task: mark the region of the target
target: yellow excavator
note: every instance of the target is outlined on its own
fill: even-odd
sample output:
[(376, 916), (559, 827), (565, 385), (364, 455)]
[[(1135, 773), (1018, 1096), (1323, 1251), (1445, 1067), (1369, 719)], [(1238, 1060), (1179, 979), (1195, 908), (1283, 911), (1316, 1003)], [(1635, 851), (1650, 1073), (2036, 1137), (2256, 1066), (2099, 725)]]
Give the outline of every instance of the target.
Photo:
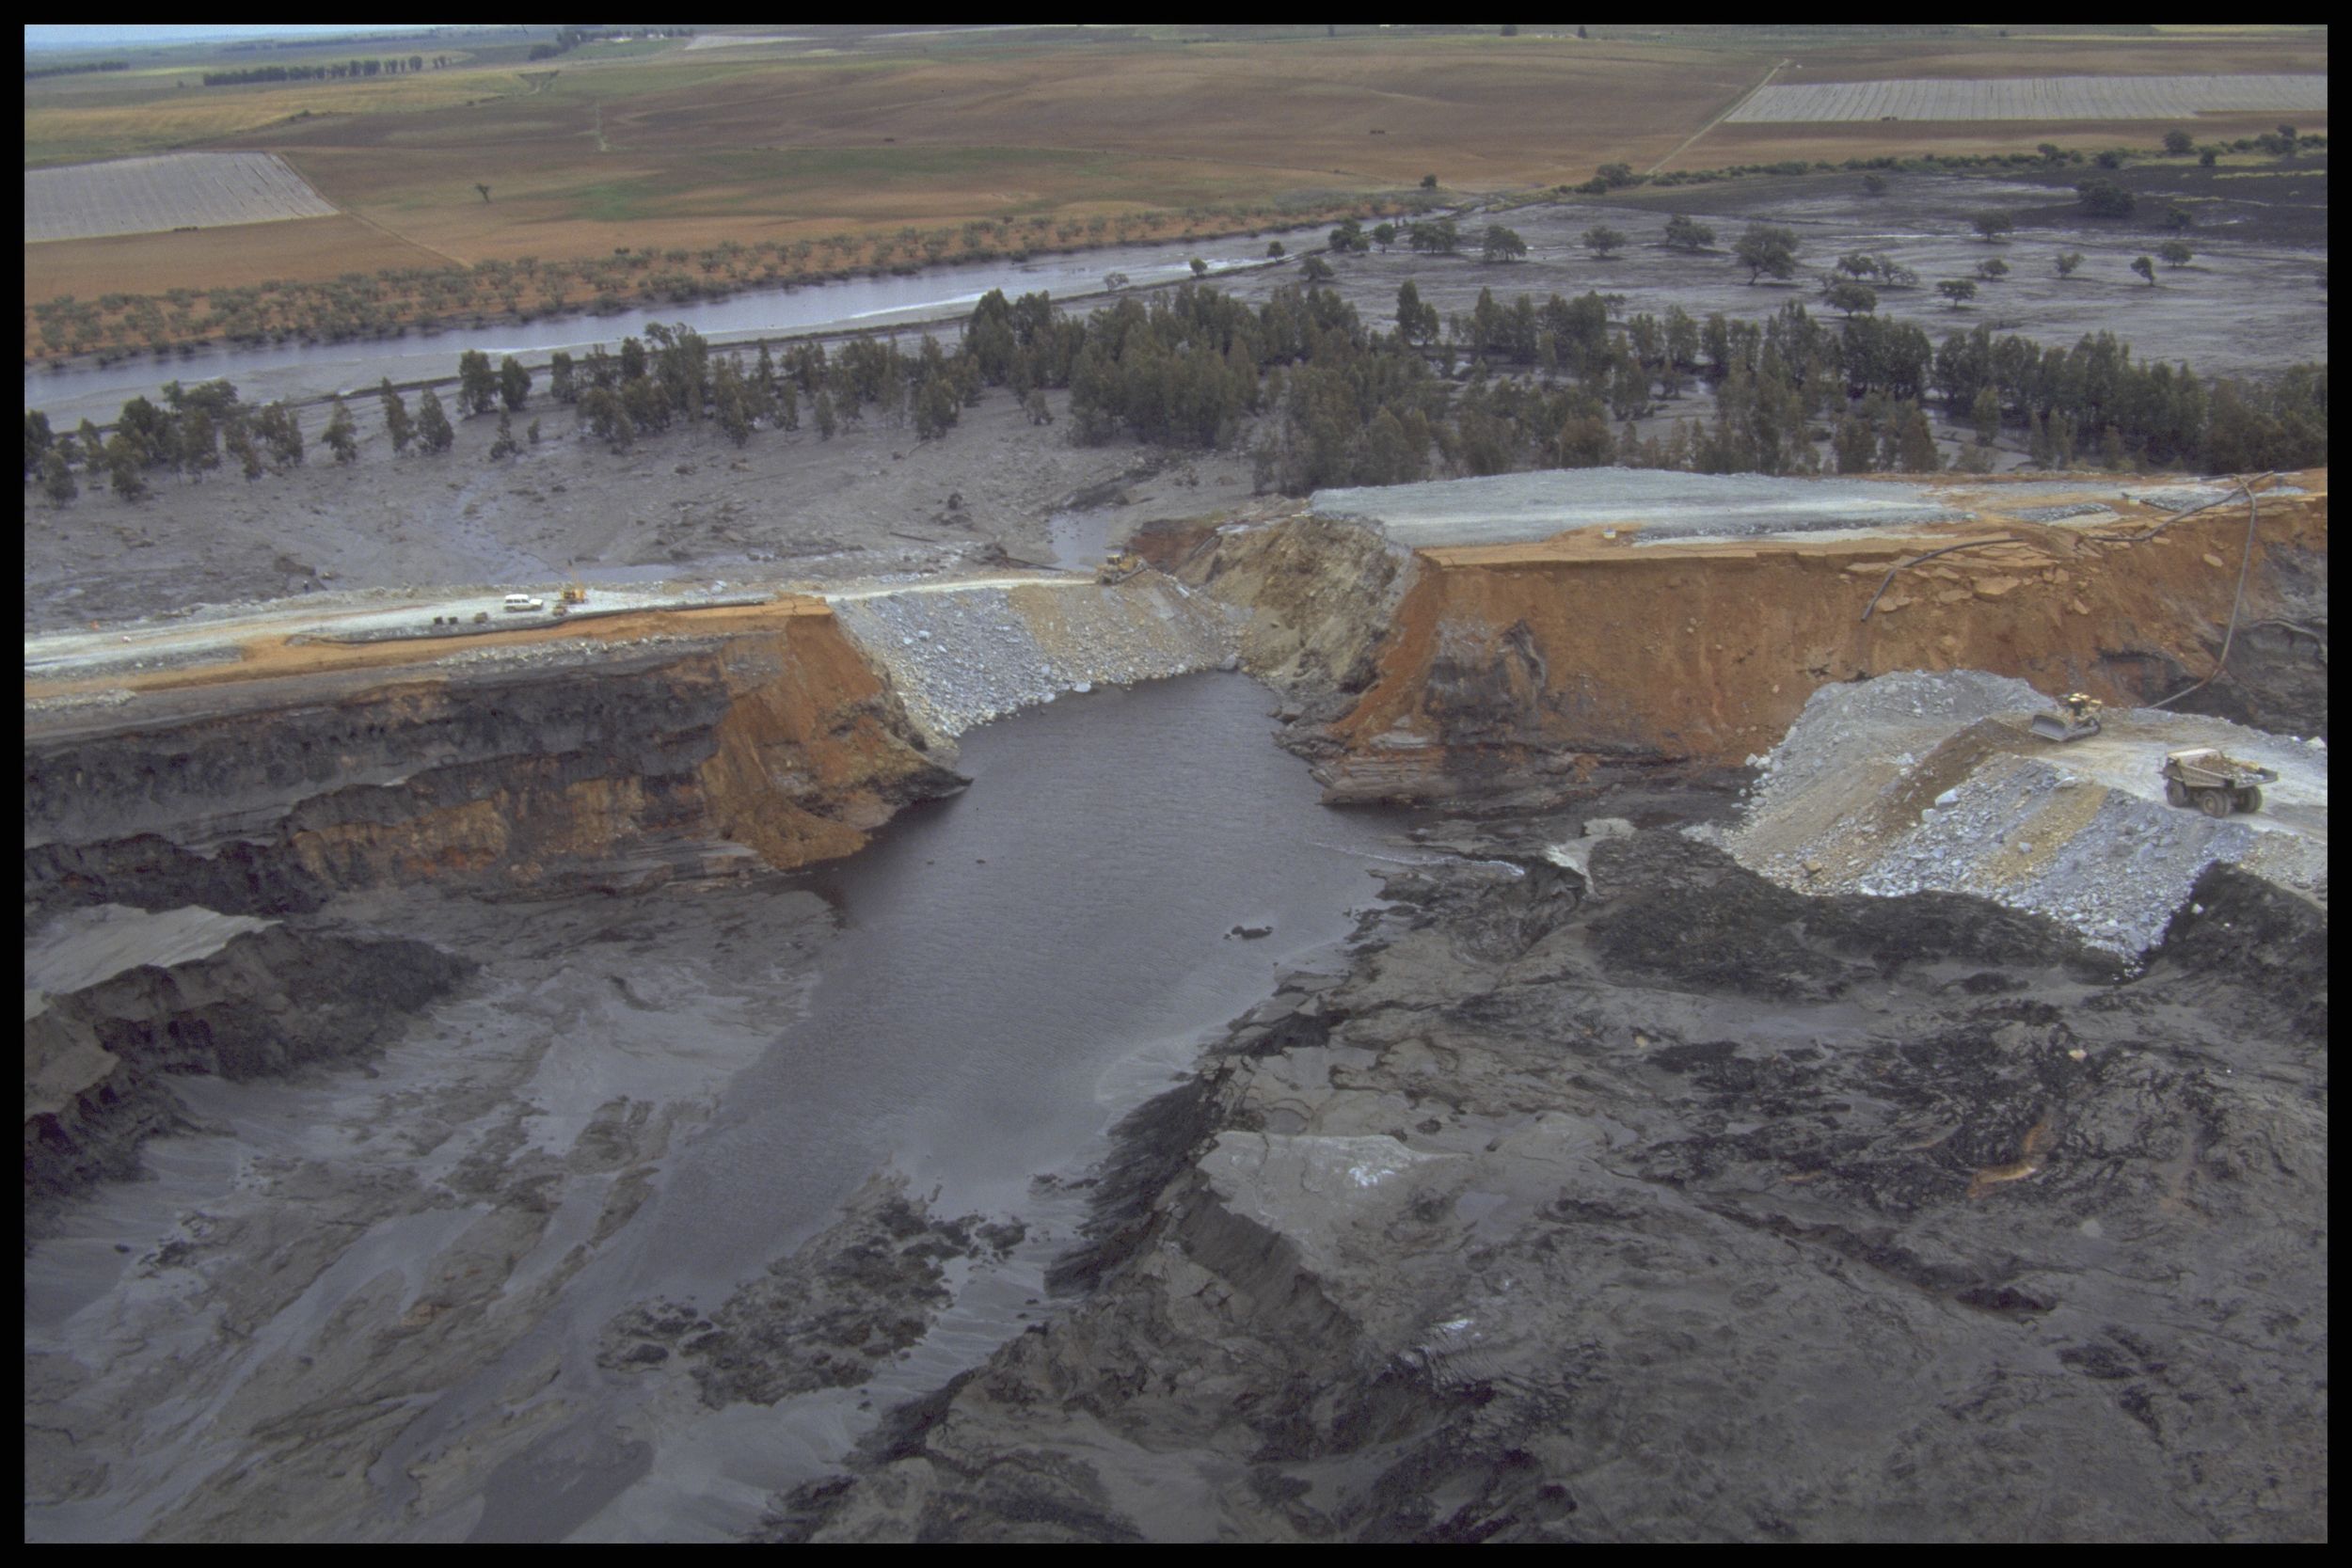
[(574, 609), (585, 605), (588, 595), (583, 583), (576, 578), (562, 588), (558, 602), (551, 612), (559, 617), (566, 615)]

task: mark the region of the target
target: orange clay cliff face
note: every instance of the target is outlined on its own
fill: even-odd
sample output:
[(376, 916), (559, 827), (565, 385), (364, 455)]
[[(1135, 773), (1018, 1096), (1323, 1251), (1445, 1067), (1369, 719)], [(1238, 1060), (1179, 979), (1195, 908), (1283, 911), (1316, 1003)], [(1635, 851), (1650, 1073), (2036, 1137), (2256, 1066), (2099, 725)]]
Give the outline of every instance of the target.
[[(1432, 800), (1548, 791), (1632, 771), (1718, 772), (1770, 749), (1820, 686), (1903, 670), (1979, 669), (2022, 677), (2050, 695), (2083, 689), (2111, 704), (2147, 704), (2179, 691), (2214, 671), (2246, 566), (2228, 674), (2180, 705), (2295, 734), (2325, 733), (2327, 471), (2319, 469), (2280, 480), (2301, 494), (2263, 494), (2249, 558), (2248, 508), (2241, 498), (2141, 536), (2201, 495), (2137, 497), (2090, 483), (2072, 508), (2048, 486), (1931, 486), (1949, 518), (1805, 533), (1646, 541), (1640, 520), (1577, 528), (1528, 542), (1414, 545), (1371, 522), (1283, 517), (1146, 539), (1150, 552), (1254, 617), (1244, 661), (1297, 694), (1292, 745), (1313, 760), (1331, 800)], [(1997, 539), (1896, 571), (1888, 569), (1957, 543)]]
[(27, 899), (106, 897), (149, 907), (182, 899), (233, 912), (309, 908), (336, 889), (424, 882), (496, 891), (642, 885), (677, 874), (798, 865), (851, 852), (903, 803), (960, 788), (962, 780), (930, 757), (886, 685), (820, 607), (703, 638), (684, 637), (552, 649), (538, 662), (305, 673), (278, 657), (263, 679), (223, 678), (143, 696), (130, 726), (109, 708), (28, 720), (25, 775)]

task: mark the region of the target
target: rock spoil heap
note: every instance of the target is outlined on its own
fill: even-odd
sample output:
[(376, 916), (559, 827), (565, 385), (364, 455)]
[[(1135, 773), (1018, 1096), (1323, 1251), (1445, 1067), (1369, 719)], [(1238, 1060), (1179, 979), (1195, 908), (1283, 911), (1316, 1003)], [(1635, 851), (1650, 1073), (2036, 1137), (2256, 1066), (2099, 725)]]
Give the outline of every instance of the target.
[(911, 717), (933, 738), (946, 740), (995, 717), (1094, 686), (1155, 679), (1226, 665), (1233, 657), (1233, 635), (1226, 613), (1164, 575), (1146, 574), (1111, 586), (1075, 579), (985, 584), (840, 597), (834, 602), (840, 622), (873, 661), (887, 671)]
[[(2158, 943), (2201, 873), (2215, 862), (2228, 862), (2324, 904), (2327, 887), (2327, 757), (2324, 743), (2266, 735), (2218, 720), (2139, 708), (2109, 713), (2101, 736), (2063, 746), (2033, 738), (2026, 721), (2049, 701), (2025, 682), (1973, 671), (1902, 673), (1822, 688), (1767, 757), (1745, 818), (1731, 832), (1707, 831), (1746, 866), (1799, 892), (1894, 896), (1921, 892), (1968, 893), (2064, 923), (2091, 945), (2134, 959)], [(2167, 751), (2210, 745), (2281, 774), (2259, 813), (2218, 820), (2165, 803), (2158, 768)]]

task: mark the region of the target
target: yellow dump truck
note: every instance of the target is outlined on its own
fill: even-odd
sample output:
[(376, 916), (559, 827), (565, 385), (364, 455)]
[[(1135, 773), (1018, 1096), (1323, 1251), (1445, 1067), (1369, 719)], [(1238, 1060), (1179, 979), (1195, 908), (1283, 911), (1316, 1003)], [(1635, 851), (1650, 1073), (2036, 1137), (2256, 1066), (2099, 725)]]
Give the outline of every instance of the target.
[(2221, 819), (2235, 812), (2253, 813), (2263, 804), (2262, 784), (2278, 781), (2279, 772), (2237, 760), (2212, 747), (2177, 751), (2168, 753), (2160, 768), (2168, 803), (2178, 808), (2195, 805), (2210, 816)]

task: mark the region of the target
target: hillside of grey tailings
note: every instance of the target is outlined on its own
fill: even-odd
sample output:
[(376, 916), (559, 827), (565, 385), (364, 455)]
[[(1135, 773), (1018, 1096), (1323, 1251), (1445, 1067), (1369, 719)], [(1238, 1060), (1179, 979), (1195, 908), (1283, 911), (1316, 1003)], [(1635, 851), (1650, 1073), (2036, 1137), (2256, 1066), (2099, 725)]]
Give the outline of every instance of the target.
[(903, 815), (865, 853), (819, 873), (765, 883), (492, 907), (415, 892), (348, 897), (331, 911), (465, 950), (482, 969), (372, 1065), (327, 1068), (283, 1085), (170, 1079), (199, 1129), (146, 1145), (147, 1181), (103, 1185), (28, 1257), (28, 1537), (405, 1539), (711, 1538), (750, 1528), (769, 1497), (828, 1471), (880, 1411), (954, 1377), (1034, 1320), (1046, 1261), (1070, 1243), (1103, 1129), (1191, 1064), (1194, 1039), (1249, 1006), (1378, 895), (1368, 867), (1429, 853), (1391, 847), (1391, 820), (1324, 810), (1304, 767), (1272, 744), (1265, 693), (1241, 675), (1209, 674), (1058, 700), (965, 735), (966, 793)]

